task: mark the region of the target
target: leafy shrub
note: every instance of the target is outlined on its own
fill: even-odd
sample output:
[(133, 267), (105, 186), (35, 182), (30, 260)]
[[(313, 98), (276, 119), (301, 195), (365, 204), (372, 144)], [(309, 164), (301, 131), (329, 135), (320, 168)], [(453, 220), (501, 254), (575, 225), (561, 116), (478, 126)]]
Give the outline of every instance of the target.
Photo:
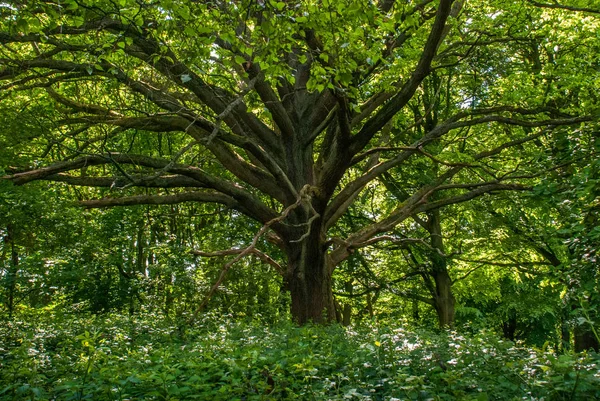
[(195, 326), (187, 329), (164, 316), (150, 315), (129, 318), (121, 315), (43, 315), (30, 313), (0, 327), (0, 400), (244, 400), (524, 400), (571, 400), (600, 398), (600, 359), (597, 354), (556, 355), (548, 351), (522, 348), (486, 332), (465, 335), (455, 332), (438, 333), (372, 324), (352, 328), (307, 326), (299, 328), (284, 322), (267, 327), (260, 321), (234, 321), (229, 317), (207, 316)]

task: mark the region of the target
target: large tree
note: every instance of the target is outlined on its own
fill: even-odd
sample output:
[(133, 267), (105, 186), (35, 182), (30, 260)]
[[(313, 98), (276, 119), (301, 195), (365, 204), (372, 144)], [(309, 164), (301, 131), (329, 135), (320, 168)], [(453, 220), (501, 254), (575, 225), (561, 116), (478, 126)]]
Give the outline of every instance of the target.
[[(86, 207), (205, 202), (222, 204), (263, 225), (258, 233), (280, 249), (284, 258), (278, 262), (263, 253), (257, 236), (239, 254), (255, 253), (281, 269), (292, 298), (291, 312), (297, 323), (330, 321), (335, 318), (332, 278), (335, 269), (357, 249), (383, 242), (402, 242), (402, 224), (414, 215), (432, 235), (432, 245), (443, 255), (437, 209), (501, 190), (527, 190), (537, 175), (536, 164), (546, 148), (552, 148), (554, 132), (593, 121), (598, 23), (587, 16), (595, 10), (525, 2), (471, 2), (466, 6), (462, 1), (276, 0), (211, 1), (173, 0), (140, 1), (128, 0), (5, 1), (0, 6), (0, 74), (3, 120), (0, 136), (12, 159), (4, 165), (6, 179), (17, 185), (43, 180), (104, 189), (103, 198), (80, 201)], [(445, 264), (435, 269), (435, 304), (442, 324), (451, 324), (454, 300), (450, 291), (451, 280)], [(363, 204), (368, 192), (377, 204), (353, 231), (342, 220), (349, 210)], [(379, 184), (385, 177), (395, 180), (398, 196)]]

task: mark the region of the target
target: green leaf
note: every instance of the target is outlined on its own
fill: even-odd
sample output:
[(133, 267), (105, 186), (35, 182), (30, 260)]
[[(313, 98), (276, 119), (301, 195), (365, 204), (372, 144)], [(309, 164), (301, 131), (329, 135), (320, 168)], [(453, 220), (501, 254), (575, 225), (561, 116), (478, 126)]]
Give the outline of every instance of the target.
[(28, 34), (29, 32), (29, 22), (25, 19), (19, 19), (18, 21), (17, 19), (16, 25), (17, 31), (24, 34)]

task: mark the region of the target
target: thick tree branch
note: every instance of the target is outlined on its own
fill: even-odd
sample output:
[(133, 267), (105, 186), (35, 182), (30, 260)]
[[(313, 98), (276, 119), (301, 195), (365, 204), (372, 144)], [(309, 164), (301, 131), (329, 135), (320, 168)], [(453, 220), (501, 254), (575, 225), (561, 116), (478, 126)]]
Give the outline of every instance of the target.
[[(459, 113), (437, 126), (409, 147), (399, 147), (403, 151), (393, 158), (383, 161), (369, 169), (366, 173), (348, 184), (335, 197), (329, 204), (324, 215), (327, 227), (331, 227), (343, 212), (343, 209), (349, 206), (347, 200), (364, 188), (367, 184), (393, 168), (405, 162), (411, 156), (416, 153), (427, 153), (420, 149), (438, 139), (454, 129), (473, 126), (491, 122), (495, 122), (518, 126), (534, 128), (539, 127), (553, 127), (576, 124), (593, 120), (593, 116), (585, 116), (537, 120), (527, 120), (495, 114), (474, 118), (463, 121), (459, 120), (473, 114), (507, 111), (526, 115), (537, 114), (547, 110), (530, 110), (511, 107), (497, 107), (488, 109), (477, 110), (472, 113)], [(533, 140), (544, 134), (545, 130), (541, 132), (510, 141), (488, 151), (481, 152), (473, 157), (476, 161), (496, 155), (504, 150)], [(468, 163), (452, 163), (451, 166), (460, 168), (472, 165)]]
[[(9, 180), (19, 186), (35, 180), (47, 180), (56, 174), (82, 168), (82, 167), (116, 163), (130, 165), (141, 166), (159, 170), (164, 168), (171, 163), (167, 160), (138, 155), (124, 154), (109, 154), (105, 155), (87, 156), (70, 161), (56, 163), (50, 166), (5, 176), (1, 179)], [(258, 221), (270, 221), (278, 214), (268, 207), (258, 198), (236, 184), (227, 181), (208, 174), (200, 168), (175, 164), (166, 171), (168, 172), (184, 176), (195, 180), (204, 187), (213, 189), (236, 200), (239, 204), (244, 213)]]
[(284, 138), (293, 138), (296, 134), (296, 130), (292, 121), (285, 108), (279, 99), (275, 91), (271, 87), (268, 82), (265, 81), (264, 76), (258, 64), (252, 64), (248, 72), (253, 79), (257, 79), (256, 86), (255, 84), (256, 90), (265, 106), (270, 112), (276, 125)]
[(154, 205), (175, 204), (185, 202), (196, 202), (219, 203), (235, 209), (237, 202), (230, 197), (216, 192), (184, 192), (179, 194), (169, 195), (143, 195), (123, 197), (88, 200), (78, 202), (79, 205), (88, 208), (102, 208), (120, 206), (147, 205)]
[[(408, 11), (402, 14), (400, 21), (394, 25), (394, 32), (389, 34), (385, 41), (385, 47), (382, 52), (381, 56), (377, 62), (373, 65), (363, 74), (359, 74), (362, 81), (364, 82), (377, 71), (380, 67), (386, 63), (394, 53), (394, 50), (403, 46), (409, 39), (413, 37), (415, 32), (429, 20), (435, 16), (436, 12), (425, 12), (425, 6), (433, 2), (433, 0), (425, 0), (415, 5)], [(394, 95), (393, 91), (390, 92), (381, 92), (369, 100), (362, 109), (360, 114), (355, 117), (352, 121), (353, 127), (367, 117), (379, 106)], [(416, 13), (422, 13), (417, 26), (411, 26), (405, 29), (400, 30), (402, 22)], [(384, 1), (390, 6), (382, 8), (382, 11), (387, 12), (396, 1)], [(392, 86), (397, 90), (402, 83), (398, 82)]]
[[(197, 96), (200, 100), (217, 114), (221, 114), (236, 98), (221, 88), (214, 87), (205, 82), (201, 77), (178, 59), (171, 49), (167, 49), (165, 56), (156, 61), (153, 55), (164, 53), (164, 49), (155, 41), (136, 34), (131, 36), (135, 43), (125, 48), (128, 53), (150, 65), (177, 85), (189, 90)], [(276, 151), (278, 142), (276, 134), (254, 115), (248, 112), (245, 103), (241, 102), (234, 107), (232, 113), (225, 117), (223, 121), (229, 126), (232, 131), (241, 136), (250, 136), (260, 141), (261, 145)]]
[(128, 186), (135, 186), (153, 188), (200, 188), (205, 187), (200, 183), (192, 178), (175, 175), (154, 177), (138, 176), (133, 176), (133, 182), (127, 178), (119, 177), (104, 177), (82, 176), (74, 176), (62, 173), (48, 176), (46, 180), (57, 182), (63, 182), (72, 185), (78, 186), (114, 188), (122, 188)]
[(339, 246), (331, 252), (331, 257), (335, 265), (349, 256), (352, 251), (361, 244), (368, 244), (369, 239), (373, 238), (375, 235), (391, 231), (394, 227), (414, 214), (428, 211), (438, 209), (445, 206), (465, 202), (494, 191), (518, 190), (523, 191), (531, 189), (523, 185), (513, 184), (491, 183), (491, 184), (481, 186), (468, 192), (436, 201), (432, 202), (428, 202), (428, 198), (439, 189), (435, 186), (425, 187), (421, 189), (397, 207), (387, 218), (363, 228), (348, 237), (344, 244)]
[(448, 16), (449, 17), (453, 0), (441, 0), (437, 10), (435, 19), (419, 61), (409, 80), (403, 85), (399, 92), (392, 97), (372, 118), (367, 121), (359, 132), (353, 139), (350, 149), (351, 154), (354, 155), (364, 148), (375, 134), (400, 110), (407, 104), (424, 78), (429, 74), (430, 67), (444, 33)]
[[(98, 71), (93, 65), (75, 63), (39, 57), (31, 60), (15, 61), (20, 67), (14, 71), (20, 71), (35, 68), (49, 68), (64, 72), (76, 70), (82, 73), (92, 71), (94, 75), (99, 75), (109, 79), (116, 79), (158, 106), (179, 115), (184, 118), (169, 121), (176, 122), (176, 127), (185, 132), (190, 132), (192, 127), (199, 127), (202, 131), (211, 133), (207, 139), (207, 143), (219, 131), (218, 124), (222, 119), (240, 136), (228, 135), (221, 131), (220, 136), (225, 141), (241, 147), (253, 154), (282, 182), (286, 181), (281, 169), (280, 152), (271, 152), (269, 156), (261, 147), (253, 144), (251, 140), (242, 138), (251, 138), (256, 130), (265, 133), (265, 126), (256, 127), (258, 123), (256, 117), (244, 111), (244, 116), (250, 120), (250, 130), (242, 128), (236, 118), (245, 108), (240, 98), (231, 100), (227, 105), (220, 100), (223, 96), (210, 96), (214, 102), (220, 102), (218, 107), (213, 104), (213, 109), (221, 111), (216, 124), (212, 124), (189, 110), (174, 97), (170, 94), (139, 81), (134, 80), (118, 68), (108, 63), (101, 63), (102, 70)], [(232, 169), (237, 176), (250, 184), (262, 186), (261, 182), (271, 181), (257, 173), (257, 169), (235, 157), (226, 157), (227, 153), (215, 146), (211, 147), (209, 142), (208, 147), (227, 167)], [(59, 101), (79, 111), (91, 112), (97, 115), (111, 114), (94, 105), (83, 105), (65, 98), (53, 91), (52, 96)], [(143, 128), (141, 119), (136, 121), (131, 118), (121, 120), (104, 121), (116, 125)], [(132, 45), (128, 49), (143, 61), (151, 63), (150, 56), (143, 52), (142, 47)], [(169, 76), (174, 83), (185, 87), (184, 83), (169, 70)], [(159, 123), (160, 127), (147, 127), (157, 131), (165, 130), (169, 131), (173, 129)], [(105, 21), (102, 27), (113, 27), (118, 26), (125, 29), (116, 22)], [(268, 192), (282, 201), (283, 197), (280, 192)], [(267, 148), (277, 142), (260, 143)], [(292, 198), (296, 195), (292, 191), (288, 197)], [(148, 47), (150, 42), (144, 42)]]

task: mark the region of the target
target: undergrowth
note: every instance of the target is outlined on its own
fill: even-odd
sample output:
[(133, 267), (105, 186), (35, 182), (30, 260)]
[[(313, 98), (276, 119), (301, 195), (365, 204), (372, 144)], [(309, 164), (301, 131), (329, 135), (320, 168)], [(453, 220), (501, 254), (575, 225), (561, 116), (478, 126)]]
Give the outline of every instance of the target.
[(49, 313), (23, 316), (0, 324), (0, 400), (303, 400), (583, 400), (600, 399), (600, 357), (595, 354), (556, 354), (551, 351), (520, 347), (491, 333), (432, 332), (376, 323), (348, 328), (335, 325), (297, 327), (285, 322), (267, 326), (259, 321), (237, 321), (227, 317), (208, 316), (193, 327), (183, 328), (166, 317), (154, 315), (130, 317), (119, 315), (64, 315)]

